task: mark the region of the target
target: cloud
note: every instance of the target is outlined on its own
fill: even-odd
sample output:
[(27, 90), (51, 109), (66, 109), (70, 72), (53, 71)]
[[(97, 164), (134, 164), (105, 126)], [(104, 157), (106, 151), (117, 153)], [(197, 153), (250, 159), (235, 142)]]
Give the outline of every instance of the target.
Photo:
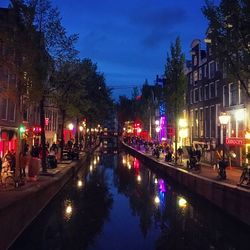
[(155, 9), (156, 8), (152, 9), (151, 8), (145, 7), (146, 8), (140, 10), (135, 13), (133, 11), (133, 15), (131, 15), (131, 22), (137, 25), (150, 28), (158, 29), (171, 27), (173, 25), (179, 24), (185, 21), (187, 16), (186, 13), (185, 9), (179, 7), (171, 8), (167, 7)]
[(160, 30), (154, 29), (156, 30), (152, 30), (142, 41), (142, 42), (146, 47), (151, 48), (156, 48), (160, 44), (165, 41), (170, 39), (171, 40), (174, 35), (174, 33), (173, 32), (169, 32), (165, 30)]
[(149, 48), (153, 48), (157, 46), (168, 39), (171, 39), (173, 36), (173, 30), (179, 25), (183, 23), (187, 20), (187, 14), (184, 8), (178, 7), (172, 8), (168, 7), (160, 8), (161, 7), (155, 8), (150, 8), (147, 6), (134, 13), (134, 11), (130, 17), (130, 21), (133, 25), (137, 26), (138, 30), (141, 29), (142, 34), (144, 34), (143, 38), (141, 39), (141, 43), (145, 46)]

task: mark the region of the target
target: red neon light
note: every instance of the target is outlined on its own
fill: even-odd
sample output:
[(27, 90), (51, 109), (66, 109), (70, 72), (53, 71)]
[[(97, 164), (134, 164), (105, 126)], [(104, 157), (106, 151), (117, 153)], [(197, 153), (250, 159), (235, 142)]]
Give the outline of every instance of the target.
[(246, 143), (246, 142), (244, 138), (226, 138), (226, 144), (229, 145), (239, 145), (237, 146), (245, 145)]

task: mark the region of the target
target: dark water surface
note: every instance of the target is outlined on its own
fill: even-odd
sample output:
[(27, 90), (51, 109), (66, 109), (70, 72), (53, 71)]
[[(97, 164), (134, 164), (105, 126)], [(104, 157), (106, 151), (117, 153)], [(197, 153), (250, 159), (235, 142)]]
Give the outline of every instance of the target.
[(77, 177), (70, 182), (65, 187), (42, 212), (36, 220), (30, 225), (13, 245), (10, 250), (37, 250), (44, 249), (48, 250), (61, 249), (72, 250), (76, 249), (101, 250), (131, 250), (164, 249), (168, 250), (181, 249), (199, 250), (214, 249), (222, 250), (227, 249), (250, 249), (250, 228), (239, 223), (201, 198), (197, 197), (178, 185), (173, 183), (165, 177), (151, 171), (137, 159), (125, 153), (117, 155), (94, 155), (90, 162), (82, 167)]

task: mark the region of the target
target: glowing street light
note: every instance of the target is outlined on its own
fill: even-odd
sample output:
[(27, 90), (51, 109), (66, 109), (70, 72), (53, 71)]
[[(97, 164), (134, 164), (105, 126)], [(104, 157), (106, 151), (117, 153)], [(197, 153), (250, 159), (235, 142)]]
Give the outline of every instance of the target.
[(140, 182), (141, 182), (141, 176), (139, 174), (137, 177), (137, 181)]
[(178, 200), (178, 203), (179, 207), (184, 208), (187, 206), (187, 200), (182, 197), (181, 196)]
[(83, 184), (82, 180), (78, 180), (77, 183), (77, 185), (79, 188), (83, 186)]
[(71, 130), (72, 131), (74, 127), (75, 126), (71, 123), (69, 124), (68, 125), (69, 130)]
[(154, 200), (155, 204), (159, 204), (160, 202), (160, 198), (157, 196), (155, 196)]
[(219, 120), (221, 125), (226, 126), (228, 123), (230, 119), (230, 116), (225, 113), (221, 113), (220, 117), (219, 115)]
[(222, 125), (222, 129), (223, 145), (223, 164), (225, 161), (225, 138), (226, 134), (224, 137), (224, 131), (226, 130), (226, 126), (228, 123), (230, 119), (230, 116), (225, 113), (221, 113), (221, 115), (219, 117), (220, 124)]
[(159, 133), (161, 129), (160, 126), (157, 126), (155, 129), (155, 130), (157, 134), (157, 141), (159, 141)]

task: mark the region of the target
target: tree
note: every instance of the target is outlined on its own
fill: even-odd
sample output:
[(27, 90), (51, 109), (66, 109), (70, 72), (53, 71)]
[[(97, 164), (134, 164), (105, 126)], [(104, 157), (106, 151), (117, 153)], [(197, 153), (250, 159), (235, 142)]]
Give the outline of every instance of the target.
[(149, 131), (150, 137), (151, 135), (151, 122), (153, 113), (155, 109), (154, 104), (154, 99), (153, 86), (150, 86), (146, 80), (143, 85), (141, 91), (140, 110), (141, 121), (142, 121), (144, 129), (145, 130)]
[(170, 50), (170, 54), (171, 55), (167, 54), (167, 61), (165, 67), (166, 84), (164, 88), (165, 96), (166, 108), (169, 120), (171, 122), (175, 125), (175, 162), (177, 162), (177, 153), (178, 131), (178, 119), (181, 112), (184, 106), (184, 96), (186, 88), (186, 84), (184, 72), (184, 65), (185, 59), (184, 55), (181, 50), (181, 43), (179, 37), (175, 40), (175, 44), (171, 44)]
[(128, 98), (124, 95), (123, 96), (119, 96), (119, 101), (118, 101), (116, 109), (117, 109), (117, 113), (119, 125), (120, 128), (122, 128), (125, 122), (130, 120), (130, 121), (135, 119), (134, 113), (132, 111), (131, 113), (132, 109), (133, 103), (132, 105), (132, 100)]
[[(14, 64), (14, 70), (17, 75), (18, 88), (17, 95), (18, 102), (17, 103), (19, 117), (19, 121), (22, 121), (22, 111), (19, 107), (24, 107), (24, 105), (39, 104), (40, 114), (41, 137), (42, 151), (42, 167), (44, 172), (47, 172), (46, 161), (46, 152), (45, 123), (45, 113), (44, 109), (46, 99), (53, 88), (51, 86), (50, 80), (53, 69), (60, 67), (59, 65), (76, 57), (77, 53), (74, 47), (77, 35), (68, 36), (65, 30), (61, 24), (61, 18), (58, 10), (53, 8), (49, 0), (11, 0), (11, 4), (8, 11), (13, 12), (13, 18), (14, 26), (8, 31), (4, 37), (5, 41), (10, 42), (10, 47), (15, 49), (16, 61)], [(20, 103), (21, 101), (25, 100), (25, 103)]]
[(222, 0), (218, 6), (212, 2), (207, 0), (205, 5), (202, 10), (209, 23), (207, 33), (207, 37), (206, 41), (208, 42), (213, 55), (219, 64), (221, 69), (227, 73), (229, 80), (235, 81), (239, 81), (249, 99), (250, 97), (248, 83), (250, 76), (250, 67), (249, 69), (250, 61), (250, 4), (249, 0)]

